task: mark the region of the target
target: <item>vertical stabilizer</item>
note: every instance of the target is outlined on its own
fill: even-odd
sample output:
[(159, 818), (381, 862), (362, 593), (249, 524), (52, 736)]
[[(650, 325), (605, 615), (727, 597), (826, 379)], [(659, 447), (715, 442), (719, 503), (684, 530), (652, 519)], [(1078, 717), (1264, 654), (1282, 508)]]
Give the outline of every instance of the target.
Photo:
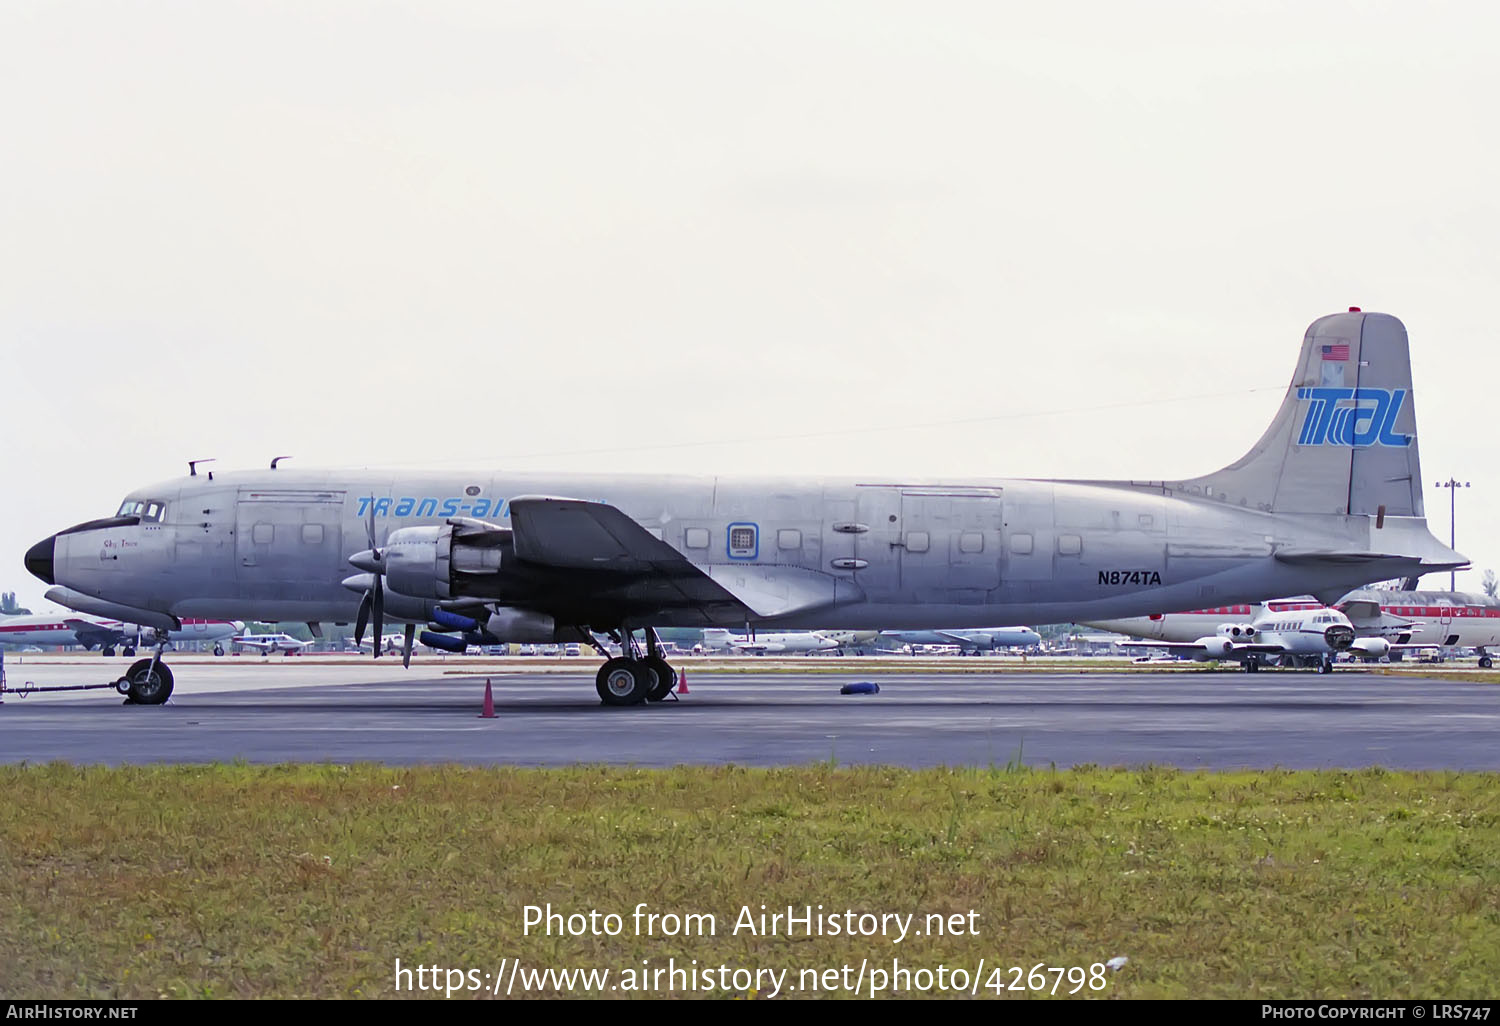
[(1424, 517), (1407, 331), (1401, 321), (1390, 315), (1352, 311), (1319, 318), (1307, 330), (1297, 368), (1280, 410), (1264, 435), (1244, 457), (1219, 471), (1175, 485), (1182, 490), (1274, 512)]

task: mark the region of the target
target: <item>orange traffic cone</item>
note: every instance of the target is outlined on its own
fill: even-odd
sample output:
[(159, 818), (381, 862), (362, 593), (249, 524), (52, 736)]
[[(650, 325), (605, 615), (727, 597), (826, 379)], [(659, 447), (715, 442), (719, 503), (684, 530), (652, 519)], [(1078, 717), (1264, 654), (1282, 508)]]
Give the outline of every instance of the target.
[(483, 710), (478, 718), (496, 718), (493, 702), (492, 689), (490, 679), (486, 678), (486, 688), (483, 705)]
[(678, 676), (678, 682), (677, 694), (690, 694), (687, 681), (687, 676), (685, 670), (680, 670)]

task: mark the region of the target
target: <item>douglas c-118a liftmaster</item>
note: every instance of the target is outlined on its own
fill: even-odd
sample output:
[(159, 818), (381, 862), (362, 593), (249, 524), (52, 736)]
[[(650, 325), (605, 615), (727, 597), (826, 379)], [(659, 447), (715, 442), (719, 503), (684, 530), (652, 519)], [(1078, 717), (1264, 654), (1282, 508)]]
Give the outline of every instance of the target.
[[(1320, 318), (1307, 331), (1290, 388), (1269, 429), (1243, 458), (1207, 476), (1178, 481), (979, 479), (774, 479), (272, 470), (188, 476), (142, 489), (127, 498), (118, 515), (72, 527), (31, 547), (24, 560), (32, 573), (55, 586), (47, 597), (78, 610), (171, 629), (185, 616), (292, 621), (373, 621), (377, 637), (387, 616), (405, 621), (408, 656), (415, 624), (430, 625), (423, 642), (460, 651), (466, 643), (575, 641), (598, 645), (596, 632), (623, 645), (597, 672), (597, 690), (605, 705), (629, 705), (664, 697), (676, 679), (656, 637), (658, 627), (917, 629), (1095, 621), (1307, 592), (1329, 601), (1366, 582), (1467, 565), (1465, 559), (1431, 536), (1424, 518), (1407, 334), (1399, 319), (1355, 311)], [(159, 655), (131, 666), (126, 682), (138, 702), (164, 702), (173, 680)]]

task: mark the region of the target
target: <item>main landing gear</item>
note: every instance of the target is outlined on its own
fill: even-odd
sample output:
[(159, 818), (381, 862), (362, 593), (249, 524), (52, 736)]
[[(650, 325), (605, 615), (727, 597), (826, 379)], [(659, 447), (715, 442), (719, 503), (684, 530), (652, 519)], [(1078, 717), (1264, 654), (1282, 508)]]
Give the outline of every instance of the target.
[[(677, 671), (660, 655), (660, 642), (654, 629), (645, 627), (645, 650), (643, 654), (632, 630), (611, 632), (609, 636), (621, 645), (623, 655), (607, 659), (596, 675), (596, 689), (605, 705), (622, 706), (662, 701), (676, 689)], [(602, 649), (596, 642), (594, 647)]]

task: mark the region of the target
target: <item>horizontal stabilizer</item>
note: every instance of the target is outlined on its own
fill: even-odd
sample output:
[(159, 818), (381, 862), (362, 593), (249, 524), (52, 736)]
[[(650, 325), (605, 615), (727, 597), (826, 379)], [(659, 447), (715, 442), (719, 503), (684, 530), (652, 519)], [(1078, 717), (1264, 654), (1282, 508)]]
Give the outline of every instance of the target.
[(1397, 564), (1418, 565), (1429, 571), (1463, 567), (1468, 565), (1468, 560), (1426, 562), (1420, 556), (1349, 550), (1299, 550), (1286, 549), (1277, 552), (1274, 557), (1278, 562), (1301, 566), (1321, 564), (1340, 566), (1367, 564), (1377, 570), (1384, 566), (1393, 566)]

